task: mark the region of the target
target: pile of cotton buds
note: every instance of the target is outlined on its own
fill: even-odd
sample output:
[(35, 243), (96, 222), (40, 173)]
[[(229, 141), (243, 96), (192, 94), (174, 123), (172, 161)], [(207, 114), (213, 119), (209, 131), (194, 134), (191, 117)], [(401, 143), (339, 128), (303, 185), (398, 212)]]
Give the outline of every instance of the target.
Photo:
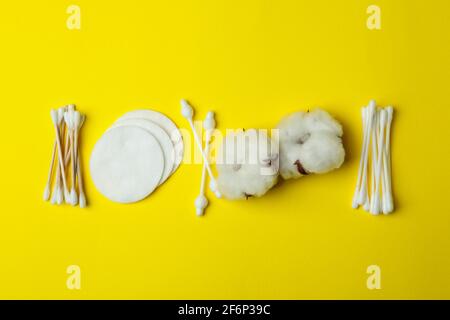
[[(279, 173), (285, 179), (297, 178), (314, 173), (320, 174), (329, 172), (340, 167), (344, 161), (345, 153), (342, 142), (343, 131), (341, 125), (326, 112), (320, 109), (309, 112), (296, 112), (282, 119), (276, 130), (272, 130), (272, 134), (270, 138), (261, 130), (252, 129), (228, 134), (224, 139), (217, 163), (217, 168), (219, 173), (218, 182), (219, 191), (228, 199), (247, 199), (251, 197), (260, 197), (277, 184)], [(251, 138), (257, 135), (257, 139)]]
[(393, 109), (391, 106), (384, 108), (377, 108), (375, 101), (372, 100), (367, 107), (362, 108), (363, 134), (363, 142), (358, 176), (354, 195), (352, 205), (355, 209), (362, 205), (366, 211), (375, 215), (391, 213), (394, 209), (391, 181), (390, 139), (391, 131), (391, 125), (393, 117)]
[[(83, 208), (86, 207), (86, 199), (83, 186), (83, 176), (80, 158), (79, 141), (80, 130), (86, 117), (76, 110), (74, 105), (69, 105), (56, 110), (52, 109), (50, 114), (55, 131), (55, 136), (46, 186), (43, 195), (44, 201), (50, 200), (51, 203), (60, 205), (64, 202), (74, 206), (78, 205)], [(53, 180), (53, 188), (51, 192), (51, 184)]]

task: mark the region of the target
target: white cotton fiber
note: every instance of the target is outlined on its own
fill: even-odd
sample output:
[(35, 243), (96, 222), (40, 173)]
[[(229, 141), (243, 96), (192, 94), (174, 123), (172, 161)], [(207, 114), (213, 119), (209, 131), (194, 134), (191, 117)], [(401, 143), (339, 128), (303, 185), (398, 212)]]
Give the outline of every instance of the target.
[(316, 109), (311, 112), (297, 112), (287, 116), (278, 125), (279, 133), (280, 155), (280, 173), (284, 179), (297, 178), (312, 173), (325, 173), (340, 167), (344, 161), (345, 155), (345, 151), (343, 147), (341, 138), (343, 133), (341, 125), (326, 112), (320, 109)]
[(263, 130), (250, 129), (245, 131), (235, 131), (227, 135), (224, 139), (221, 147), (218, 152), (217, 160), (218, 180), (218, 187), (223, 196), (228, 199), (247, 199), (251, 197), (259, 197), (263, 195), (276, 184), (278, 176), (278, 152), (271, 140)]

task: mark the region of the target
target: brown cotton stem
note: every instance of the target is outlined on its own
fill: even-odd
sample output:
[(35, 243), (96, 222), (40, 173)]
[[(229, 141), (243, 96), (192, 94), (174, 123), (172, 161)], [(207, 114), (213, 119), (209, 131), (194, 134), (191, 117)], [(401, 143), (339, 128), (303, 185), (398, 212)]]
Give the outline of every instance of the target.
[(297, 170), (300, 174), (304, 175), (308, 175), (308, 173), (304, 168), (299, 160), (298, 160), (293, 164), (297, 166)]

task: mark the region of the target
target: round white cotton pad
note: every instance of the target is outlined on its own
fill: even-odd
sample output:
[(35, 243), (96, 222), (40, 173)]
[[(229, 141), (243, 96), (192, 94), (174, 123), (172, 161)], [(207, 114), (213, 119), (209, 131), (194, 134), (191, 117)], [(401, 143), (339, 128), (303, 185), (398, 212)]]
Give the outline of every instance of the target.
[(115, 122), (120, 122), (126, 119), (142, 119), (154, 122), (162, 128), (168, 135), (173, 143), (175, 151), (175, 160), (174, 167), (172, 173), (176, 170), (181, 163), (183, 159), (184, 147), (182, 136), (178, 128), (173, 121), (163, 114), (157, 111), (151, 110), (134, 110), (136, 111), (131, 111), (125, 114)]
[(143, 129), (147, 131), (155, 137), (159, 144), (163, 152), (164, 158), (164, 169), (163, 174), (160, 181), (160, 185), (170, 176), (173, 171), (174, 163), (174, 147), (169, 137), (166, 133), (161, 127), (154, 123), (150, 121), (141, 119), (125, 119), (118, 122), (114, 123), (110, 130), (114, 128), (125, 126), (135, 126)]
[(90, 169), (94, 184), (99, 191), (106, 197), (112, 201), (122, 203), (132, 203), (143, 199), (153, 192), (158, 185), (164, 170), (164, 158), (161, 148), (156, 140), (152, 135), (142, 128), (128, 126), (124, 126), (108, 130), (100, 139), (96, 144), (90, 158)]

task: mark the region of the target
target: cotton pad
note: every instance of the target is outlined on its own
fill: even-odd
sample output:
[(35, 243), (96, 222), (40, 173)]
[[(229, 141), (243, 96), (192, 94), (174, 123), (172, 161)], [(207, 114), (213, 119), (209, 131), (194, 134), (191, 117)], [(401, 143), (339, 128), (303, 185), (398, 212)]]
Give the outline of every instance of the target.
[(154, 136), (144, 129), (134, 126), (121, 126), (107, 131), (99, 140), (96, 144), (91, 155), (90, 162), (90, 169), (93, 181), (97, 189), (106, 197), (112, 201), (122, 203), (131, 203), (139, 201), (151, 194), (158, 185), (163, 174), (164, 170), (164, 157), (160, 146)]
[(161, 184), (170, 176), (173, 171), (174, 165), (174, 147), (171, 140), (165, 131), (159, 126), (151, 121), (139, 119), (124, 119), (120, 121), (115, 123), (111, 128), (115, 128), (125, 126), (135, 126), (143, 129), (149, 132), (158, 142), (162, 150), (164, 157), (164, 169), (163, 174), (159, 183)]
[(126, 119), (142, 119), (146, 120), (151, 121), (158, 125), (167, 133), (171, 140), (174, 146), (175, 154), (175, 161), (173, 171), (174, 172), (178, 167), (181, 163), (183, 159), (184, 145), (183, 141), (182, 136), (178, 128), (173, 121), (163, 114), (159, 112), (152, 110), (135, 110), (125, 114), (116, 121), (120, 122)]

